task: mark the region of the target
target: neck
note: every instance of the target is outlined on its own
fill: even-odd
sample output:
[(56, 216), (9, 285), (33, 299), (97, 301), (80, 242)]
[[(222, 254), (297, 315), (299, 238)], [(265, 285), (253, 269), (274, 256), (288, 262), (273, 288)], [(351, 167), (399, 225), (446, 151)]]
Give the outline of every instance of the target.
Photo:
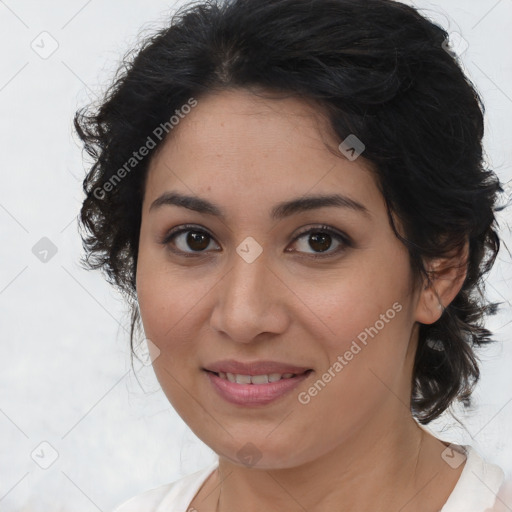
[(281, 469), (266, 469), (248, 468), (235, 464), (223, 457), (219, 457), (219, 479), (218, 512), (225, 512), (240, 509), (250, 512), (259, 512), (262, 508), (267, 512), (287, 510), (291, 512), (322, 512), (339, 509), (341, 503), (345, 512), (366, 510), (383, 511), (420, 511), (425, 503), (434, 504), (440, 509), (451, 491), (460, 473), (451, 475), (451, 479), (438, 497), (426, 499), (425, 492), (432, 496), (428, 484), (441, 473), (443, 463), (440, 454), (445, 446), (420, 428), (403, 405), (397, 399), (396, 415), (377, 425), (368, 423), (326, 454), (296, 467)]

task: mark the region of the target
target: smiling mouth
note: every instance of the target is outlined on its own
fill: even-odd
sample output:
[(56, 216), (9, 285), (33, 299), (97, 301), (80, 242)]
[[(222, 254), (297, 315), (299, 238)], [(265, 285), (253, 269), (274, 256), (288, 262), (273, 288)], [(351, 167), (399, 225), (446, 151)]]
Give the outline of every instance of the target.
[(309, 369), (301, 373), (274, 373), (255, 375), (251, 375), (237, 374), (225, 372), (215, 372), (208, 370), (205, 371), (213, 374), (222, 379), (237, 384), (246, 385), (250, 384), (255, 385), (261, 385), (274, 383), (283, 380), (291, 379), (298, 376), (306, 376), (314, 370)]

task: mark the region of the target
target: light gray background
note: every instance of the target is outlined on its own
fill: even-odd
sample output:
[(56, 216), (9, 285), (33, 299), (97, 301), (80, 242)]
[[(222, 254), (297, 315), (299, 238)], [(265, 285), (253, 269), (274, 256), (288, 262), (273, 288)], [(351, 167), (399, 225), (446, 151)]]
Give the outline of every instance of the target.
[[(128, 497), (201, 468), (216, 460), (212, 451), (196, 439), (166, 401), (150, 367), (142, 367), (137, 374), (142, 390), (129, 366), (127, 308), (99, 274), (82, 270), (77, 264), (82, 250), (75, 220), (82, 201), (81, 184), (85, 171), (80, 148), (72, 132), (72, 116), (77, 108), (89, 102), (108, 83), (123, 53), (145, 34), (165, 23), (168, 15), (179, 4), (168, 1), (75, 0), (43, 2), (31, 0), (0, 0), (0, 32), (1, 54), (0, 79), (0, 262), (0, 511), (107, 511)], [(512, 70), (509, 49), (511, 45), (512, 0), (457, 0), (434, 2), (417, 0), (415, 4), (448, 29), (461, 34), (469, 46), (461, 56), (465, 69), (482, 94), (487, 110), (486, 147), (490, 164), (505, 182), (511, 179)], [(464, 417), (465, 431), (446, 415), (433, 425), (443, 439), (474, 445), (488, 460), (500, 464), (512, 477), (512, 318), (510, 306), (511, 260), (504, 249), (490, 277), (488, 291), (492, 298), (506, 301), (503, 312), (488, 323), (502, 342), (482, 353), (482, 380), (476, 391), (477, 409)], [(31, 250), (45, 236), (57, 247), (57, 253), (43, 264)], [(504, 241), (510, 246), (511, 213), (500, 216)], [(38, 53), (50, 50), (54, 39), (59, 48), (45, 60)], [(49, 463), (54, 449), (60, 457), (46, 470), (39, 466)]]

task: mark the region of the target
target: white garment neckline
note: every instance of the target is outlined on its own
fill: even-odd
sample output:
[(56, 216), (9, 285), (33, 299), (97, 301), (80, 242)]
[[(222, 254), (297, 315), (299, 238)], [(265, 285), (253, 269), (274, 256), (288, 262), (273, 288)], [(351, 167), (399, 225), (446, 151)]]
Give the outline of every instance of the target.
[[(484, 461), (477, 451), (469, 446), (451, 445), (465, 453), (466, 457), (465, 465), (453, 490), (440, 512), (485, 512), (491, 509), (495, 504), (496, 498), (504, 479), (504, 471), (499, 467)], [(190, 512), (192, 501), (208, 478), (218, 467), (218, 461), (209, 466), (173, 482), (148, 491), (129, 500), (120, 505), (113, 512)]]

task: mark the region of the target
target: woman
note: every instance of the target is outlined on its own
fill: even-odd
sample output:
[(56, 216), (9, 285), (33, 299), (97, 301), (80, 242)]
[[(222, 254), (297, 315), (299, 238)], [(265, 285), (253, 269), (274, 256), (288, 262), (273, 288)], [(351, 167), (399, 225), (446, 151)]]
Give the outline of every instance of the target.
[(153, 489), (120, 505), (115, 511), (281, 511), (485, 511), (497, 506), (504, 471), (482, 459), (472, 447), (446, 444), (423, 428), (458, 400), (467, 404), (479, 374), (476, 355), (479, 346), (489, 343), (491, 334), (480, 322), (496, 308), (479, 293), (483, 277), (493, 265), (500, 245), (495, 218), (497, 192), (502, 191), (497, 175), (482, 166), (483, 119), (480, 98), (447, 48), (447, 33), (408, 6), (388, 0), (231, 0), (192, 5), (175, 16), (170, 26), (147, 40), (117, 78), (96, 112), (78, 111), (74, 125), (95, 163), (84, 182), (86, 196), (81, 213), (88, 268), (100, 268), (133, 304), (131, 347), (140, 317), (154, 370), (169, 401), (198, 437), (219, 455), (219, 463), (173, 483)]

